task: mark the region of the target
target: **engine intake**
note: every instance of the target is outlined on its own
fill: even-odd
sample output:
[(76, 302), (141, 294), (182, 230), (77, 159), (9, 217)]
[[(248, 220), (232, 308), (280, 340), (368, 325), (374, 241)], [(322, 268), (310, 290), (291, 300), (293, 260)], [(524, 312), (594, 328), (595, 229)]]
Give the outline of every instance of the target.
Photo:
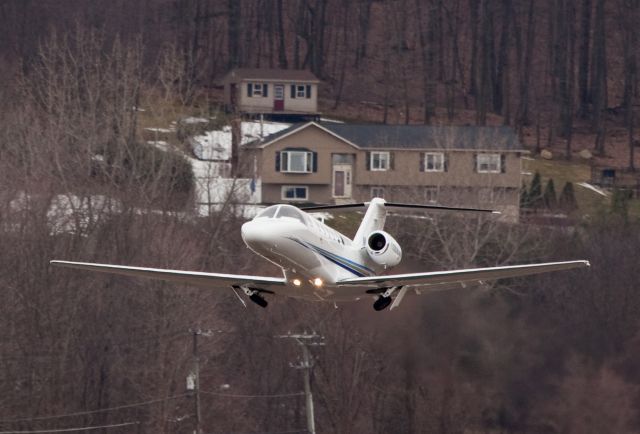
[(402, 251), (396, 240), (389, 234), (383, 231), (374, 231), (367, 237), (366, 249), (369, 256), (376, 264), (388, 267), (397, 265), (402, 260)]

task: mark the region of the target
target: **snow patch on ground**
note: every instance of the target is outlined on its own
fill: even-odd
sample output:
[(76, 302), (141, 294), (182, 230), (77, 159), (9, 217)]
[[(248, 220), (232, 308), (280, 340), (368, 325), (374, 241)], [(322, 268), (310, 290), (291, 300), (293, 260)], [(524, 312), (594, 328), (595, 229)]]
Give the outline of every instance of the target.
[(199, 117), (187, 117), (180, 120), (180, 123), (185, 124), (193, 124), (208, 123), (210, 119)]
[(176, 131), (177, 130), (173, 127), (167, 128), (161, 128), (149, 127), (144, 129), (147, 131), (159, 133), (164, 133), (166, 134), (171, 133)]
[[(209, 131), (202, 135), (195, 136), (190, 139), (190, 144), (196, 157), (202, 160), (227, 160), (231, 158), (231, 145), (232, 135), (230, 126), (225, 126), (220, 130)], [(245, 144), (278, 132), (290, 127), (290, 124), (286, 123), (270, 122), (248, 121), (241, 123), (241, 127), (242, 135), (241, 144)]]

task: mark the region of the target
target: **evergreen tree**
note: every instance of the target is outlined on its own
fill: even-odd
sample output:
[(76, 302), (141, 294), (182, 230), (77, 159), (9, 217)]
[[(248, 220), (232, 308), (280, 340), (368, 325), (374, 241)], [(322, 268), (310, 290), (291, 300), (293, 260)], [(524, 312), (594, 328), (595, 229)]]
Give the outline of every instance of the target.
[(540, 207), (542, 200), (541, 177), (539, 173), (540, 172), (536, 172), (532, 180), (529, 191), (528, 195), (528, 199), (529, 207), (534, 208)]
[(523, 180), (520, 193), (520, 208), (528, 208), (531, 206), (530, 201), (529, 194), (526, 183)]
[(625, 189), (615, 188), (613, 191), (611, 202), (611, 209), (613, 213), (621, 216), (626, 222), (628, 218), (628, 203), (631, 196), (631, 192)]
[(571, 212), (577, 209), (577, 204), (574, 191), (573, 184), (570, 182), (566, 182), (561, 192), (559, 199), (559, 206), (566, 212)]
[(545, 208), (552, 210), (557, 208), (557, 198), (553, 179), (550, 178), (547, 183), (545, 189), (543, 197), (543, 201)]

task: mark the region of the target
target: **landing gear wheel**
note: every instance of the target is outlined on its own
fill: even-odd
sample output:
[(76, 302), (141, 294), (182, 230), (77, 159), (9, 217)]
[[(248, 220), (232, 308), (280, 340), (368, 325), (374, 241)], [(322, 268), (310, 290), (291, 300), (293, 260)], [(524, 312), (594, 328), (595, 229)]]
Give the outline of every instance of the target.
[(258, 305), (263, 308), (265, 308), (268, 306), (268, 302), (262, 297), (259, 294), (255, 293), (249, 296), (250, 300), (257, 304)]
[(383, 310), (390, 305), (392, 301), (392, 297), (385, 297), (381, 296), (374, 302), (373, 307), (376, 311), (380, 311)]

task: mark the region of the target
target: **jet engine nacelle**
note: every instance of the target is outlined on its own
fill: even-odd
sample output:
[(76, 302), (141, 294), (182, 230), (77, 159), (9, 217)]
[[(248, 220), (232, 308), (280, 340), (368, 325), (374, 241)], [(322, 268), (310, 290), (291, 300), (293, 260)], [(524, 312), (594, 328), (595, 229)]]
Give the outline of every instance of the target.
[(389, 267), (397, 265), (402, 260), (402, 251), (396, 240), (389, 234), (383, 231), (374, 231), (368, 236), (366, 246), (367, 252), (371, 259), (377, 264)]

